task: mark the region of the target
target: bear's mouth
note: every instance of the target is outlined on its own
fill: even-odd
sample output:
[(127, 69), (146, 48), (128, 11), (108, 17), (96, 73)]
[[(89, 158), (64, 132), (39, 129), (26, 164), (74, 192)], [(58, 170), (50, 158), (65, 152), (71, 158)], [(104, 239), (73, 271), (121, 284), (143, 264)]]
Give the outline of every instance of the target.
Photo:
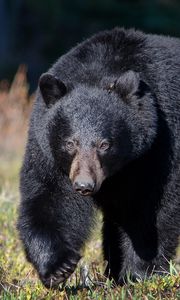
[(101, 184), (92, 183), (90, 184), (86, 182), (81, 182), (79, 183), (75, 182), (73, 183), (72, 183), (74, 191), (82, 195), (83, 196), (93, 196), (100, 190)]
[(95, 193), (95, 189), (94, 184), (92, 184), (85, 182), (75, 182), (73, 185), (74, 190), (84, 196), (91, 196)]

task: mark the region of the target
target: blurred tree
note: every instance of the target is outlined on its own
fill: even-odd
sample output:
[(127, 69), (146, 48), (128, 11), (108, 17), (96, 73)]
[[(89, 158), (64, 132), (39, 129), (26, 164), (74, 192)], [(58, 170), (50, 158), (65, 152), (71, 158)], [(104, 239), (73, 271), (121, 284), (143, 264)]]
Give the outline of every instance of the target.
[(1, 38), (0, 49), (0, 80), (6, 77), (11, 78), (20, 63), (24, 63), (28, 65), (28, 74), (32, 89), (34, 88), (39, 75), (44, 71), (62, 54), (78, 42), (92, 34), (100, 30), (109, 29), (116, 26), (133, 27), (149, 32), (180, 36), (180, 0), (82, 0), (0, 0), (0, 34)]

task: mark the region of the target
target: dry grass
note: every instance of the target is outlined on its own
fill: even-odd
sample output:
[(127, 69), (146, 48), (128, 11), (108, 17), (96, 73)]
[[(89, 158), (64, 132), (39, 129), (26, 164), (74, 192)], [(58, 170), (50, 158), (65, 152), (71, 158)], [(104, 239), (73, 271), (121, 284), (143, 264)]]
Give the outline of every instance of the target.
[(0, 144), (0, 149), (1, 153), (17, 153), (21, 152), (23, 148), (26, 135), (27, 128), (27, 124), (32, 106), (33, 100), (33, 95), (29, 97), (28, 91), (29, 87), (28, 86), (26, 75), (26, 66), (21, 65), (18, 70), (11, 85), (5, 80), (0, 82)]

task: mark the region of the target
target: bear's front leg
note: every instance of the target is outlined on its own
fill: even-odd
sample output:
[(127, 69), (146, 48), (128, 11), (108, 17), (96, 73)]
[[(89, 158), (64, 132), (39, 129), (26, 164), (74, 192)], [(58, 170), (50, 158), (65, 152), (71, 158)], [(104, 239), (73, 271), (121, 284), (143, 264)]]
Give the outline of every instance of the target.
[(28, 260), (32, 263), (37, 270), (40, 278), (46, 287), (56, 287), (73, 273), (81, 256), (81, 249), (88, 236), (93, 218), (94, 206), (91, 198), (84, 199), (84, 197), (73, 192), (69, 183), (69, 182), (64, 179), (60, 187), (53, 190), (49, 185), (48, 189), (36, 180), (32, 181), (28, 181), (26, 175), (26, 180), (21, 179), (21, 194), (22, 198), (18, 223), (18, 227)]
[(120, 231), (117, 225), (111, 221), (106, 218), (104, 218), (103, 227), (103, 250), (104, 258), (107, 262), (107, 266), (105, 272), (105, 276), (111, 279), (114, 279), (116, 283), (119, 283), (119, 277), (121, 270), (122, 272), (123, 264), (123, 255), (121, 246), (120, 235)]

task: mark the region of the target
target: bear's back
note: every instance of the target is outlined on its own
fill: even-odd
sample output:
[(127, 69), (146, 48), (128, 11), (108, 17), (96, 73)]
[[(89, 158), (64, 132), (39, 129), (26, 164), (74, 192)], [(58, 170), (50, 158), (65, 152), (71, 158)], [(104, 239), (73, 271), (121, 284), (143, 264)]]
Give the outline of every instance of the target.
[(158, 71), (156, 68), (165, 69), (167, 74), (172, 68), (175, 73), (179, 71), (180, 65), (180, 40), (176, 38), (147, 34), (131, 29), (127, 30), (119, 28), (116, 28), (112, 30), (101, 32), (84, 41), (72, 49), (58, 60), (49, 71), (64, 81), (71, 82), (73, 85), (81, 83), (86, 83), (90, 85), (98, 84), (99, 81), (105, 76), (113, 75), (116, 76), (128, 70), (133, 70), (140, 73), (145, 79), (150, 80), (153, 78), (155, 82)]

